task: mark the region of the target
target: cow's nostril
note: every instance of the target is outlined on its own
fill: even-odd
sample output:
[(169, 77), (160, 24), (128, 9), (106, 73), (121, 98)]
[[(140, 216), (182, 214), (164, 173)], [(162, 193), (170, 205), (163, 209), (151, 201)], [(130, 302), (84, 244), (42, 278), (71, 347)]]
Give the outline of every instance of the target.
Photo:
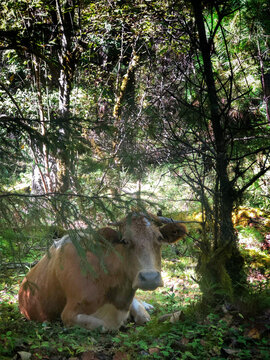
[(141, 272), (139, 273), (139, 277), (141, 281), (155, 281), (160, 276), (159, 272), (155, 272), (151, 271), (152, 272)]
[(163, 285), (162, 282), (161, 275), (159, 272), (155, 271), (141, 271), (138, 275), (138, 282), (139, 288), (147, 290), (152, 290), (158, 287)]
[(146, 279), (144, 273), (140, 272), (138, 276), (139, 281), (140, 281), (144, 282)]

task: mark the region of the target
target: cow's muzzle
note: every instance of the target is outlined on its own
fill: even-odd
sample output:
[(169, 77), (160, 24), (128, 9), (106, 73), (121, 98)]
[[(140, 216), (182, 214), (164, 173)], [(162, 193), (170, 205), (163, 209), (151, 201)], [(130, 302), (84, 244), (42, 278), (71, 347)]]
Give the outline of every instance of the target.
[(133, 284), (133, 288), (135, 289), (150, 290), (154, 290), (158, 287), (164, 286), (163, 285), (163, 283), (160, 272), (156, 271), (140, 271), (137, 276)]

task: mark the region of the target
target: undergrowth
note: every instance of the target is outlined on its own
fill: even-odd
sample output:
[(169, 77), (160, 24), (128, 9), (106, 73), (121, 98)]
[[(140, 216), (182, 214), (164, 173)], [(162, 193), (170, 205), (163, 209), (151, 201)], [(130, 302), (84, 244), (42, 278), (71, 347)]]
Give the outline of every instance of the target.
[[(228, 358), (232, 359), (269, 359), (269, 338), (263, 337), (255, 325), (246, 319), (239, 313), (232, 315), (228, 312), (227, 314), (215, 313), (211, 313), (205, 318), (201, 320), (194, 319), (194, 313), (189, 315), (187, 314), (185, 319), (174, 324), (169, 323), (159, 324), (157, 320), (152, 321), (144, 327), (140, 327), (130, 334), (121, 333), (112, 340), (120, 345), (123, 352), (129, 352), (130, 358), (149, 359), (222, 359)], [(264, 332), (269, 334), (270, 326), (265, 324)]]

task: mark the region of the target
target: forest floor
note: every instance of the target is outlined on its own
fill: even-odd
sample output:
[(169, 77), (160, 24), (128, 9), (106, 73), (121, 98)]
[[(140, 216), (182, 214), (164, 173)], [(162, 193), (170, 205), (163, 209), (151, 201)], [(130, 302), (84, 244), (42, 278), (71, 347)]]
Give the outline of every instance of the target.
[[(196, 280), (194, 259), (188, 256), (181, 257), (181, 250), (174, 246), (166, 248), (163, 254), (163, 275), (165, 286), (153, 292), (139, 292), (139, 297), (154, 306), (150, 322), (144, 326), (136, 326), (131, 322), (115, 333), (101, 334), (97, 331), (89, 331), (79, 328), (65, 328), (61, 322), (41, 324), (25, 320), (19, 312), (17, 300), (18, 287), (25, 274), (17, 269), (3, 270), (0, 277), (0, 359), (29, 360), (47, 359), (56, 360), (117, 360), (142, 359), (270, 359), (270, 313), (269, 294), (270, 257), (267, 251), (261, 251), (256, 241), (242, 241), (241, 245), (249, 271), (249, 282), (254, 290), (245, 304), (238, 308), (227, 303), (221, 304), (214, 309), (201, 309), (198, 305), (201, 295)], [(258, 312), (258, 303), (262, 304), (265, 303)]]

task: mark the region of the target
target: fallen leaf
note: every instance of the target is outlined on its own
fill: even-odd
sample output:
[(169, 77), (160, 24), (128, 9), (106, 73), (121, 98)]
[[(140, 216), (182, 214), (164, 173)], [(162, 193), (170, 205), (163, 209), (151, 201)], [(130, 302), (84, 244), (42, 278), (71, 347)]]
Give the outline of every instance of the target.
[(181, 320), (183, 320), (183, 315), (182, 311), (179, 311), (175, 312), (171, 315), (170, 320), (171, 323), (175, 323)]
[(225, 304), (224, 303), (221, 307), (221, 308), (225, 315), (226, 314), (228, 313), (228, 310)]
[(124, 360), (128, 359), (128, 358), (127, 354), (120, 351), (119, 351), (115, 353), (113, 357), (113, 360)]
[(189, 343), (189, 339), (184, 337), (182, 337), (180, 341), (181, 344), (183, 345), (187, 345)]
[(172, 315), (172, 313), (168, 313), (170, 314), (165, 314), (159, 317), (158, 322), (164, 322), (169, 319), (170, 319), (170, 318)]
[(151, 355), (155, 353), (159, 353), (160, 351), (160, 349), (156, 347), (152, 347), (154, 348), (149, 348), (149, 350), (148, 350)]
[(211, 350), (210, 351), (211, 354), (215, 356), (218, 355), (219, 357), (220, 353), (220, 348), (217, 346), (213, 346)]
[(260, 332), (257, 328), (253, 327), (255, 328), (250, 329), (247, 334), (247, 337), (254, 339), (260, 339)]
[(98, 360), (98, 359), (93, 351), (86, 351), (88, 352), (84, 352), (82, 355), (81, 359), (84, 360)]
[(32, 354), (28, 352), (23, 351), (19, 351), (21, 352), (18, 352), (19, 356), (20, 356), (21, 360), (28, 360), (30, 359)]
[(207, 342), (205, 340), (201, 339), (200, 342), (201, 345), (205, 347), (207, 344)]
[(233, 316), (231, 314), (227, 313), (226, 313), (224, 317), (221, 319), (228, 324), (226, 325), (231, 325), (233, 318)]
[(238, 353), (240, 351), (236, 349), (225, 348), (221, 349), (227, 354), (230, 355), (234, 355)]

